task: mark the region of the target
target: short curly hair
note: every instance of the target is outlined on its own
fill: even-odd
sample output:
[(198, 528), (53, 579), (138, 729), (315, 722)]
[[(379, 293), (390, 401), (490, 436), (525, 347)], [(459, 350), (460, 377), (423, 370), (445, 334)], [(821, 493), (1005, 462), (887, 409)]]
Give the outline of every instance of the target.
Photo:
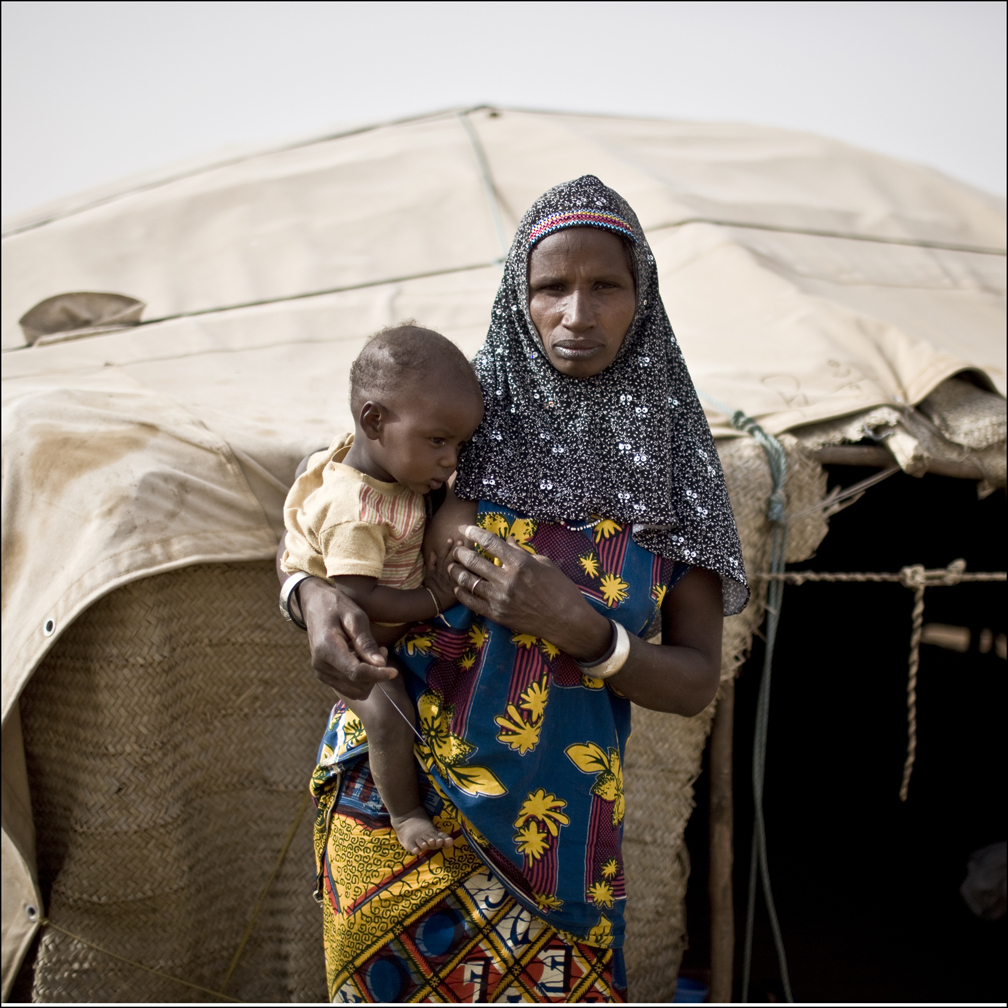
[(356, 417), (365, 401), (390, 396), (406, 386), (433, 379), (439, 382), (454, 381), (481, 396), (480, 385), (471, 364), (457, 346), (441, 334), (421, 326), (413, 319), (408, 319), (395, 326), (382, 329), (370, 338), (350, 368), (350, 406)]

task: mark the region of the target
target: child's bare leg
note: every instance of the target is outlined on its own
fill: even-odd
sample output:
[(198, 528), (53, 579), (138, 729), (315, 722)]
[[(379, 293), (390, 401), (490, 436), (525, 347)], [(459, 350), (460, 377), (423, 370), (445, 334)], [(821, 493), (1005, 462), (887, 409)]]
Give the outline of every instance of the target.
[(343, 700), (362, 721), (368, 738), (370, 766), (373, 778), (390, 816), (399, 841), (406, 850), (416, 854), (453, 845), (452, 838), (436, 828), (420, 801), (416, 765), (413, 753), (415, 714), (413, 705), (400, 678), (377, 684), (366, 700)]

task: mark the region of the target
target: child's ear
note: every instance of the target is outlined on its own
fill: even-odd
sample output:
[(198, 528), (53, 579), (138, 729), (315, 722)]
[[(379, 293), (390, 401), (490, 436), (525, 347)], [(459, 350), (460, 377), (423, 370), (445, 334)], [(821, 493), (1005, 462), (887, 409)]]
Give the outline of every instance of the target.
[(381, 435), (386, 417), (386, 410), (382, 405), (368, 400), (361, 408), (360, 417), (360, 426), (366, 437), (371, 440), (379, 440)]

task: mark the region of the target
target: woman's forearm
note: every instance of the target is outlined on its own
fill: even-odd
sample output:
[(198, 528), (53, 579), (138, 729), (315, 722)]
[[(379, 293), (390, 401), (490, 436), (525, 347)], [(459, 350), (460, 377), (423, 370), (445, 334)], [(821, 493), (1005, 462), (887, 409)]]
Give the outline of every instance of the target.
[[(678, 645), (653, 645), (631, 634), (629, 655), (623, 668), (608, 680), (620, 693), (639, 705), (654, 710), (692, 716), (703, 710), (713, 697), (719, 678), (719, 661), (712, 662), (710, 655), (693, 647)], [(571, 620), (569, 614), (552, 634), (559, 639), (545, 638), (578, 661), (588, 662), (599, 658), (610, 647), (612, 630), (610, 621), (586, 604), (583, 621)], [(590, 677), (592, 670), (589, 666), (584, 673)]]
[(692, 716), (702, 711), (714, 697), (720, 678), (723, 620), (720, 576), (698, 566), (689, 571), (674, 588), (667, 592), (662, 607), (662, 645), (653, 645), (631, 636), (631, 650), (624, 667), (610, 678), (613, 687), (639, 705), (650, 709)]
[(607, 680), (618, 692), (640, 706), (653, 710), (678, 714), (689, 717), (699, 713), (710, 703), (716, 691), (719, 679), (719, 669), (715, 667), (708, 656), (691, 647), (658, 645), (650, 644), (637, 637), (630, 637), (630, 652), (625, 666)]
[(567, 607), (559, 611), (545, 611), (535, 623), (521, 629), (513, 627), (517, 632), (527, 632), (532, 629), (539, 630), (538, 636), (552, 644), (579, 662), (590, 662), (598, 659), (609, 649), (612, 639), (612, 629), (610, 621), (585, 602), (583, 606)]

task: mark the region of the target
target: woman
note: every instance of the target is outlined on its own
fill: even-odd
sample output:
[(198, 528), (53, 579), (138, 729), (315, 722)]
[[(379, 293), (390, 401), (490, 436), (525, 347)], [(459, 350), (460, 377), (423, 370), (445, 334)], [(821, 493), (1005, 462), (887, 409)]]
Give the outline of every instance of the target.
[[(423, 799), (439, 827), (454, 836), (453, 848), (414, 857), (398, 846), (371, 780), (359, 722), (337, 705), (312, 783), (319, 809), (316, 836), (330, 994), (333, 1000), (623, 1001), (622, 758), (630, 729), (630, 702), (690, 716), (704, 710), (718, 687), (722, 614), (740, 611), (748, 597), (739, 544), (716, 451), (659, 296), (655, 263), (636, 217), (624, 201), (591, 175), (546, 192), (524, 216), (509, 255), (486, 343), (474, 361), (486, 404), (485, 420), (460, 458), (456, 485), (430, 524), (427, 550), (454, 538), (451, 570), (460, 604), (406, 634), (395, 648), (419, 715)], [(352, 604), (321, 580), (303, 582), (297, 593), (320, 678), (353, 697), (393, 674)], [(646, 643), (660, 625), (662, 645)]]

